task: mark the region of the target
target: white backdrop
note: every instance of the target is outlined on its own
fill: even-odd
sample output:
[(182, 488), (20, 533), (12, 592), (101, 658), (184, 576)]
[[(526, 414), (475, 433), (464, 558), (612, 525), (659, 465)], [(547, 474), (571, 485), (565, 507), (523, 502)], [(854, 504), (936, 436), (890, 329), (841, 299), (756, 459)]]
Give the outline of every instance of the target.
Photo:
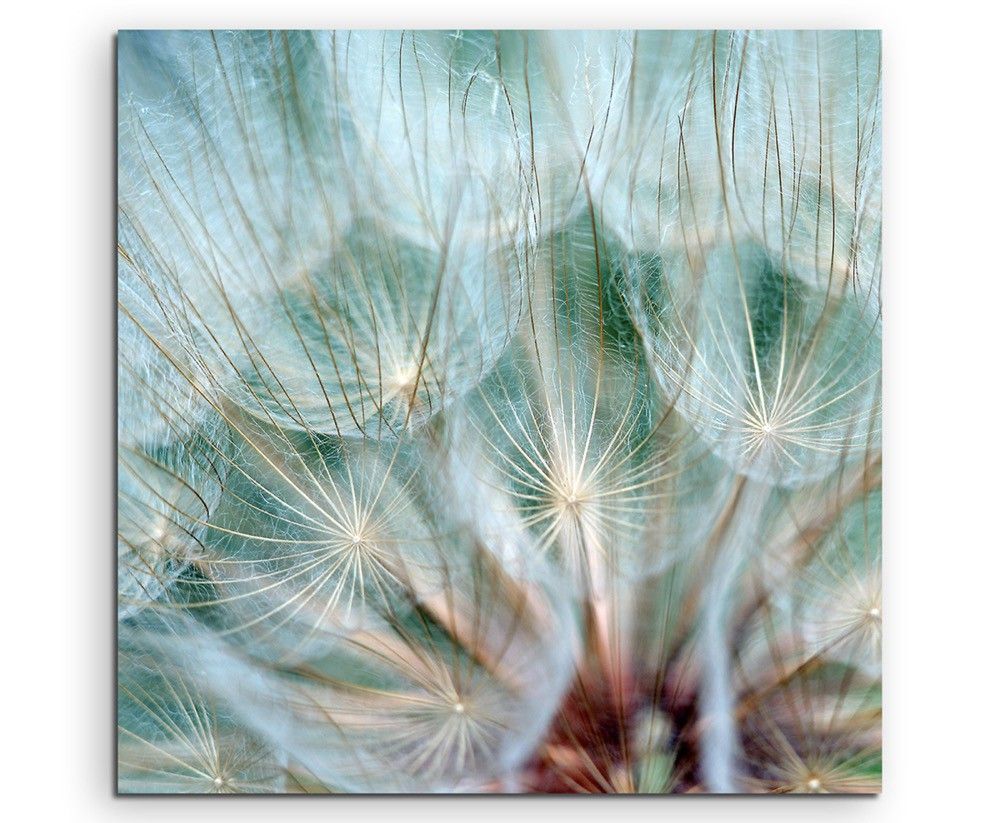
[[(0, 317), (4, 427), (0, 458), (3, 487), (0, 596), (4, 616), (2, 734), (4, 808), (22, 808), (12, 819), (103, 820), (353, 819), (526, 819), (797, 820), (982, 820), (998, 787), (997, 717), (998, 533), (997, 359), (1000, 318), (997, 207), (996, 29), (972, 11), (982, 5), (953, 0), (915, 11), (916, 3), (616, 2), (586, 10), (582, 3), (517, 0), (498, 6), (390, 1), (369, 4), (180, 0), (146, 5), (105, 0), (51, 7), (28, 1), (6, 8), (0, 195), (3, 218)], [(479, 27), (884, 27), (885, 195), (885, 789), (882, 798), (820, 801), (758, 798), (427, 800), (402, 799), (118, 800), (112, 799), (113, 453), (113, 32), (129, 27), (452, 27), (457, 23)]]

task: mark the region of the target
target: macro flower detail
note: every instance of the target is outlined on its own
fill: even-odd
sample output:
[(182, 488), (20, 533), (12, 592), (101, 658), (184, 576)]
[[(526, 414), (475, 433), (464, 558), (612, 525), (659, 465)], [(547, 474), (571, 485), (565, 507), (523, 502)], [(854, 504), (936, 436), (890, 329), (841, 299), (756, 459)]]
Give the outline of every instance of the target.
[(646, 31), (150, 31), (119, 33), (118, 390), (118, 790), (123, 793), (874, 793), (881, 790), (881, 58), (878, 32)]

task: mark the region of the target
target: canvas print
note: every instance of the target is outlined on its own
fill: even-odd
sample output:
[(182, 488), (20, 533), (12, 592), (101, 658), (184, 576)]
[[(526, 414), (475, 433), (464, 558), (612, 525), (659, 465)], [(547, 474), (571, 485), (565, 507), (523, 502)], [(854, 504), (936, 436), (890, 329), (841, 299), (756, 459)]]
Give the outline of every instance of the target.
[(292, 793), (875, 793), (881, 790), (881, 36), (862, 31), (130, 31), (118, 34), (118, 210), (117, 785), (120, 794)]

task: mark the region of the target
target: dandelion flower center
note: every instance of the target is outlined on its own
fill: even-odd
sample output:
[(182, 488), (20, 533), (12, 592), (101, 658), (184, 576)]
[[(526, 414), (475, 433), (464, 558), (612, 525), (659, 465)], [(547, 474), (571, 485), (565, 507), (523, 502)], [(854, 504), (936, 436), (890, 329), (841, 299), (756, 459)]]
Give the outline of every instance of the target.
[(571, 514), (575, 515), (580, 513), (581, 509), (588, 499), (588, 493), (580, 484), (573, 482), (569, 482), (562, 485), (555, 494), (555, 505), (559, 512), (565, 514)]
[(407, 397), (412, 394), (417, 382), (419, 370), (415, 364), (398, 367), (388, 378), (385, 384), (390, 393), (403, 397)]

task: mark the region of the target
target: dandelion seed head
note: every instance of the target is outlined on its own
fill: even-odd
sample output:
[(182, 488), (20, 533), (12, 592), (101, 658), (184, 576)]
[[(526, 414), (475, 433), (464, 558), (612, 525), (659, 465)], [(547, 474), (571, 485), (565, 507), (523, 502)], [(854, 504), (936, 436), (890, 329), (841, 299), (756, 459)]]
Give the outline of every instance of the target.
[(154, 656), (136, 646), (119, 658), (119, 790), (125, 793), (159, 792), (206, 793), (248, 793), (276, 791), (284, 775), (275, 754), (263, 743), (236, 726), (218, 701), (202, 693), (191, 674), (181, 671), (161, 653)]
[(340, 452), (325, 453), (307, 440), (303, 445), (285, 436), (255, 439), (232, 468), (232, 478), (217, 515), (208, 526), (207, 553), (198, 562), (207, 582), (194, 587), (196, 608), (225, 607), (231, 621), (224, 630), (267, 655), (291, 661), (324, 654), (332, 638), (409, 614), (413, 597), (402, 596), (414, 589), (429, 597), (443, 584), (438, 578), (442, 563), (434, 540), (410, 493), (416, 481), (392, 449), (362, 442)]
[[(750, 721), (749, 732), (754, 736), (748, 747), (748, 757), (754, 776), (748, 779), (747, 788), (758, 791), (822, 794), (869, 793), (877, 788), (877, 780), (871, 773), (880, 761), (880, 743), (878, 729), (867, 722), (871, 712), (871, 694), (864, 685), (849, 678), (845, 681), (843, 671), (827, 675), (819, 671), (795, 683), (782, 684), (766, 704), (758, 707)], [(830, 683), (840, 683), (840, 693), (828, 693), (823, 683), (828, 678)]]
[(878, 441), (876, 412), (880, 393), (880, 327), (851, 296), (835, 300), (795, 282), (785, 262), (772, 260), (764, 249), (749, 239), (740, 238), (708, 248), (701, 266), (693, 266), (688, 255), (678, 251), (664, 257), (657, 274), (661, 305), (649, 299), (651, 287), (634, 273), (631, 279), (633, 315), (644, 332), (643, 339), (661, 388), (711, 448), (739, 472), (757, 480), (795, 488), (818, 480), (838, 469), (844, 458), (863, 453)]
[(124, 32), (119, 39), (119, 747), (121, 792), (757, 791), (810, 793), (872, 791), (880, 773), (881, 580), (877, 498), (880, 433), (881, 102), (878, 34), (865, 32)]

